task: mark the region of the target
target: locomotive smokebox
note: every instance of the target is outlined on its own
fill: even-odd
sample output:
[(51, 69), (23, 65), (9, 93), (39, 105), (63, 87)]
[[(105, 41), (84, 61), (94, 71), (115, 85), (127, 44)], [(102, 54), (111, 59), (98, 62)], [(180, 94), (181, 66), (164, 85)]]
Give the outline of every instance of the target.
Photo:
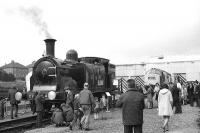
[(57, 40), (54, 39), (46, 39), (44, 40), (46, 44), (46, 56), (55, 57), (54, 52), (55, 41)]

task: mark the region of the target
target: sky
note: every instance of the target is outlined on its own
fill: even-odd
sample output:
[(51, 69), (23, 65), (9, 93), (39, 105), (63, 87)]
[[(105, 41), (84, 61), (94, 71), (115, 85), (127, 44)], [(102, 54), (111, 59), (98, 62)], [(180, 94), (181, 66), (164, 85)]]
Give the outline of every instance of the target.
[(45, 50), (45, 44), (43, 40), (47, 38), (53, 38), (57, 40), (55, 46), (55, 57), (65, 60), (66, 52), (71, 49), (75, 49), (78, 53), (78, 57), (91, 56), (95, 56), (109, 59), (112, 64), (125, 64), (134, 63), (137, 59), (141, 60), (145, 58), (152, 57), (174, 55), (200, 55), (200, 0), (113, 0), (103, 0), (99, 1), (95, 0), (0, 0), (0, 47), (0, 66), (10, 63), (13, 60), (22, 64), (27, 65), (40, 58), (41, 58)]

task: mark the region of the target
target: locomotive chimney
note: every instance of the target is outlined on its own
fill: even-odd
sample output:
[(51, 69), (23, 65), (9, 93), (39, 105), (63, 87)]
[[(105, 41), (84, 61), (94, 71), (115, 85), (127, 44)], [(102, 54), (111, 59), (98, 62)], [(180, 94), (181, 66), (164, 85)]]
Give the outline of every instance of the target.
[(57, 40), (54, 39), (46, 39), (44, 40), (46, 44), (46, 56), (48, 56), (55, 57), (54, 52), (55, 41)]

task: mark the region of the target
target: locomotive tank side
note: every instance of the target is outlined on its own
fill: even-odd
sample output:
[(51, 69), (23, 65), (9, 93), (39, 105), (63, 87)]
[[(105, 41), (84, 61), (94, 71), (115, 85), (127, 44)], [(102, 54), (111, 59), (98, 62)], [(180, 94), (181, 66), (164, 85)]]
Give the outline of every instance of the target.
[(107, 79), (108, 84), (107, 82), (108, 86), (107, 84), (109, 91), (113, 91), (117, 88), (114, 88), (113, 81), (114, 83), (115, 75), (115, 65), (113, 64), (109, 64), (108, 73), (108, 81)]
[(85, 63), (85, 82), (88, 82), (89, 84), (89, 88), (92, 92), (93, 93), (98, 93), (105, 92), (106, 87), (105, 76), (105, 69), (103, 65), (101, 64), (91, 64)]
[(85, 82), (88, 82), (90, 86), (90, 88), (92, 92), (95, 97), (99, 97), (99, 98), (106, 94), (106, 92), (110, 92), (111, 93), (114, 89), (113, 85), (113, 81), (115, 77), (115, 65), (109, 63), (109, 60), (104, 58), (94, 57), (81, 57), (83, 58), (79, 58), (79, 62), (85, 65)]

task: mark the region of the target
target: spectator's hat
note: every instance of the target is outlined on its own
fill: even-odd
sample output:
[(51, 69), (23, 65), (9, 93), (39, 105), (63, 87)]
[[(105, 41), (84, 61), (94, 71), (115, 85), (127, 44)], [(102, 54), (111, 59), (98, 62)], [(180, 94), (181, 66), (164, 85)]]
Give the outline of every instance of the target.
[(69, 86), (66, 86), (65, 85), (64, 90), (69, 90)]
[(85, 81), (84, 86), (88, 86), (88, 83), (86, 82)]
[(98, 102), (98, 98), (96, 98), (95, 101)]
[(79, 94), (77, 94), (76, 93), (75, 98), (79, 97)]
[(63, 103), (59, 106), (62, 107), (66, 105), (67, 104)]

